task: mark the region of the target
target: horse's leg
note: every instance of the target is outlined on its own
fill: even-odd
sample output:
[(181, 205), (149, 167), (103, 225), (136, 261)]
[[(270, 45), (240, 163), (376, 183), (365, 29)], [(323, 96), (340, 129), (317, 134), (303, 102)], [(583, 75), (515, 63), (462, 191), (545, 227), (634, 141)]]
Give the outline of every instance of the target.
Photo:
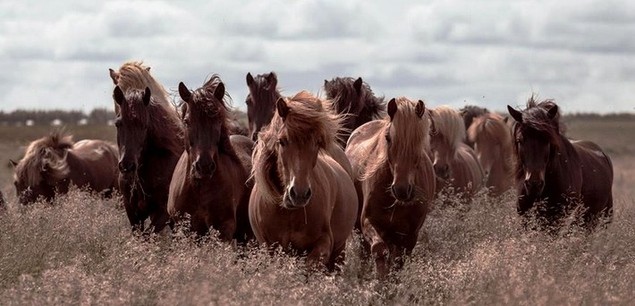
[(307, 267), (311, 270), (320, 270), (328, 267), (333, 247), (333, 239), (332, 234), (330, 231), (327, 233), (323, 233), (321, 237), (316, 241), (313, 247), (307, 257)]
[(140, 200), (137, 195), (133, 192), (129, 186), (123, 187), (123, 197), (124, 207), (133, 232), (143, 232), (144, 228), (144, 224), (145, 216), (141, 216), (139, 209), (140, 204)]
[(233, 239), (236, 232), (236, 220), (232, 218), (231, 218), (221, 223), (218, 229), (219, 233), (219, 239), (222, 241), (227, 242), (231, 242)]
[(370, 252), (374, 259), (376, 264), (377, 272), (379, 279), (385, 279), (389, 272), (389, 249), (387, 245), (380, 236), (376, 229), (370, 222), (366, 217), (362, 222), (364, 236), (370, 245)]

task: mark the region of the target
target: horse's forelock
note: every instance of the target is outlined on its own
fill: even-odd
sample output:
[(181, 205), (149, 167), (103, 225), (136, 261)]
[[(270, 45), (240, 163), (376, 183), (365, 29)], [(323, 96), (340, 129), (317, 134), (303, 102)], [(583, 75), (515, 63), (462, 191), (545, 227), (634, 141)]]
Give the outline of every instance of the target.
[(273, 116), (279, 118), (276, 123), (280, 126), (281, 120), (290, 140), (300, 143), (305, 143), (306, 141), (317, 140), (322, 149), (326, 149), (337, 140), (342, 120), (342, 116), (329, 110), (326, 103), (308, 92), (302, 91), (287, 101), (287, 104), (290, 108), (290, 112), (283, 121), (277, 116)]
[(464, 121), (458, 112), (449, 106), (438, 106), (430, 113), (434, 124), (435, 132), (444, 136), (445, 144), (449, 148), (454, 152), (458, 149), (459, 145), (464, 141), (466, 134)]

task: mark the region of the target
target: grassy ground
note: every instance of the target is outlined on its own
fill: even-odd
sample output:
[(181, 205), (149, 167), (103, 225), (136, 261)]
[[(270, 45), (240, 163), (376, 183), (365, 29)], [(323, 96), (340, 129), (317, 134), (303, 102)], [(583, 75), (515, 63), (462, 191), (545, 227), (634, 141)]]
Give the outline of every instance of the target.
[[(611, 304), (632, 305), (635, 301), (635, 243), (635, 193), (631, 190), (635, 179), (635, 159), (628, 136), (635, 130), (635, 122), (609, 123), (588, 122), (569, 124), (569, 136), (594, 140), (607, 148), (615, 162), (615, 219), (607, 228), (588, 235), (569, 229), (556, 236), (521, 230), (511, 193), (500, 199), (492, 199), (482, 195), (475, 198), (468, 211), (438, 205), (426, 221), (418, 246), (403, 270), (393, 274), (390, 282), (380, 283), (372, 278), (372, 271), (358, 256), (359, 245), (352, 240), (347, 251), (347, 260), (340, 275), (304, 274), (302, 261), (279, 254), (272, 256), (257, 248), (250, 248), (244, 256), (238, 256), (236, 250), (213, 239), (197, 244), (180, 232), (174, 237), (161, 236), (144, 239), (131, 236), (124, 212), (116, 200), (104, 200), (76, 191), (57, 199), (53, 206), (41, 204), (28, 207), (16, 206), (10, 183), (10, 169), (5, 169), (1, 176), (3, 191), (9, 191), (10, 204), (0, 216), (0, 301), (4, 304), (160, 304), (334, 304), (338, 305), (399, 304), (519, 304), (523, 305), (584, 304)], [(36, 136), (20, 130), (0, 131), (0, 156), (19, 157), (19, 146)], [(76, 129), (77, 139), (97, 135), (112, 139), (114, 130), (102, 130), (90, 133)]]

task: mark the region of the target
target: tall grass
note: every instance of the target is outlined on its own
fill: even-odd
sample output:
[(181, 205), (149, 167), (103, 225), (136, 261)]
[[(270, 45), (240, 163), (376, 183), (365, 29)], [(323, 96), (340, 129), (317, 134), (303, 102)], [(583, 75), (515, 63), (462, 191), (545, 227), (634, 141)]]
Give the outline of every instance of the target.
[(403, 270), (393, 274), (389, 281), (382, 283), (374, 280), (372, 267), (358, 257), (359, 245), (354, 239), (349, 242), (346, 263), (339, 274), (306, 274), (302, 260), (250, 246), (243, 254), (214, 238), (198, 243), (180, 231), (175, 234), (143, 238), (132, 236), (124, 212), (116, 199), (104, 200), (76, 190), (59, 198), (51, 205), (42, 203), (29, 207), (19, 207), (14, 201), (0, 217), (0, 300), (4, 305), (19, 304), (265, 304), (365, 305), (373, 304), (633, 304), (635, 288), (635, 212), (632, 199), (617, 200), (615, 219), (607, 228), (588, 235), (572, 229), (556, 236), (522, 230), (514, 206), (514, 198), (510, 193), (498, 200), (479, 195), (469, 207), (443, 207), (440, 201), (427, 219), (418, 245)]

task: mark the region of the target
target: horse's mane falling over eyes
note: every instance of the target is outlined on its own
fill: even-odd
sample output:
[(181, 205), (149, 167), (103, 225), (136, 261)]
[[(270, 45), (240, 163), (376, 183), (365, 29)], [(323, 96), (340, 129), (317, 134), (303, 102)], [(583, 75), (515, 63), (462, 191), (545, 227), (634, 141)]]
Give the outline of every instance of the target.
[(324, 102), (305, 90), (285, 101), (290, 109), (284, 121), (276, 111), (271, 122), (261, 133), (253, 154), (253, 162), (252, 175), (261, 187), (262, 195), (268, 201), (279, 201), (281, 196), (280, 184), (284, 182), (277, 170), (278, 165), (277, 148), (278, 138), (282, 130), (286, 130), (288, 141), (300, 147), (304, 144), (315, 141), (323, 152), (335, 145), (342, 118), (327, 108)]
[(363, 105), (350, 105), (350, 101), (355, 101), (355, 97), (357, 94), (354, 84), (357, 79), (350, 77), (336, 77), (331, 80), (326, 82), (325, 86), (326, 98), (332, 101), (332, 103), (339, 112), (344, 112), (355, 111), (361, 108), (366, 108), (374, 119), (378, 119), (382, 117), (385, 112), (386, 108), (383, 97), (376, 97), (368, 84), (364, 80), (361, 87), (360, 100)]
[(451, 107), (442, 105), (430, 111), (430, 115), (434, 125), (435, 133), (441, 133), (444, 137), (445, 145), (449, 147), (455, 153), (458, 148), (464, 141), (466, 136), (465, 125), (463, 120), (459, 113)]
[(392, 124), (395, 133), (392, 139), (392, 145), (397, 147), (397, 156), (391, 157), (395, 160), (409, 160), (421, 158), (425, 153), (430, 151), (430, 122), (425, 113), (422, 119), (416, 113), (416, 104), (405, 97), (396, 98), (397, 110), (392, 121), (387, 117), (383, 118), (381, 122), (382, 126), (374, 137), (369, 141), (364, 144), (365, 150), (369, 156), (362, 160), (364, 172), (360, 174), (362, 180), (370, 179), (388, 160), (388, 145), (385, 137)]
[(34, 141), (27, 147), (25, 155), (15, 169), (14, 179), (24, 181), (30, 186), (38, 185), (42, 179), (42, 175), (41, 171), (44, 165), (46, 165), (48, 175), (54, 179), (60, 179), (66, 176), (69, 172), (68, 165), (63, 158), (64, 151), (73, 147), (74, 143), (71, 135), (67, 135), (62, 131), (53, 131), (50, 135)]

